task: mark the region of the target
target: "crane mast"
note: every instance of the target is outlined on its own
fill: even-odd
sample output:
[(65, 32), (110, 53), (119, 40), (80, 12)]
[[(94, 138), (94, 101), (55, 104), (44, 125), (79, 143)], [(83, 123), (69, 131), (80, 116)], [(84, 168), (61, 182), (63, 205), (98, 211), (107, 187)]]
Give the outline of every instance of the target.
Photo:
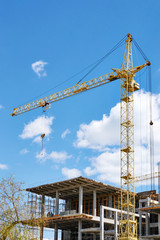
[[(126, 46), (121, 71), (122, 75), (121, 80), (121, 91), (120, 118), (121, 152), (121, 219), (119, 225), (120, 226), (119, 239), (122, 240), (126, 239), (128, 240), (137, 239), (137, 225), (134, 214), (135, 212), (135, 201), (134, 170), (134, 91), (138, 90), (139, 86), (135, 83), (134, 78), (134, 74), (129, 71), (133, 68), (132, 49), (131, 44), (132, 38), (129, 33), (126, 42)], [(127, 214), (124, 214), (123, 211), (127, 211)]]
[(132, 52), (131, 41), (132, 43), (132, 38), (131, 34), (127, 34), (126, 46), (122, 65), (121, 69), (112, 69), (113, 71), (100, 77), (87, 81), (61, 91), (40, 99), (24, 105), (13, 109), (12, 116), (16, 116), (34, 109), (41, 107), (47, 108), (51, 106), (49, 105), (52, 103), (77, 94), (91, 89), (119, 79), (121, 79), (121, 90), (120, 119), (121, 159), (121, 219), (119, 222), (119, 240), (137, 240), (137, 223), (135, 219), (135, 190), (134, 159), (134, 92), (139, 89), (139, 84), (135, 82), (134, 77), (136, 72), (140, 71), (143, 68), (150, 64), (150, 62), (146, 62), (146, 63), (139, 66), (133, 67)]

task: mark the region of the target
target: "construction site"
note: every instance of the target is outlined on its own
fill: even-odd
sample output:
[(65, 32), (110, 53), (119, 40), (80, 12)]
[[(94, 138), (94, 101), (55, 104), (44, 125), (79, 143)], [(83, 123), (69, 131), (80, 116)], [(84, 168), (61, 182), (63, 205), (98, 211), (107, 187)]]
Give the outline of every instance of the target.
[[(15, 116), (35, 109), (41, 107), (46, 110), (50, 107), (51, 103), (58, 101), (102, 85), (118, 80), (120, 80), (120, 161), (120, 188), (116, 187), (83, 177), (82, 176), (66, 180), (38, 186), (27, 188), (28, 196), (28, 213), (29, 219), (24, 220), (23, 223), (29, 225), (32, 229), (37, 228), (39, 236), (36, 238), (43, 240), (44, 230), (46, 228), (53, 230), (53, 240), (60, 240), (113, 240), (160, 239), (160, 200), (159, 193), (152, 186), (150, 191), (140, 192), (135, 192), (135, 183), (138, 179), (135, 172), (134, 147), (134, 92), (140, 89), (140, 85), (134, 79), (137, 72), (145, 68), (150, 68), (151, 63), (132, 36), (131, 34), (127, 34), (126, 38), (119, 42), (108, 54), (114, 51), (124, 40), (126, 45), (121, 69), (112, 69), (112, 72), (86, 82), (78, 83), (72, 87), (14, 109), (11, 115)], [(132, 41), (145, 59), (143, 65), (133, 66), (132, 53)], [(151, 173), (143, 178), (154, 180), (154, 175), (152, 167)], [(150, 119), (150, 124), (151, 132), (153, 124), (152, 119)], [(41, 135), (43, 144), (45, 133)]]
[[(86, 178), (82, 177), (78, 177), (70, 180), (48, 184), (26, 189), (28, 193), (28, 208), (31, 218), (25, 223), (35, 227), (39, 227), (39, 236), (41, 240), (43, 239), (43, 229), (46, 228), (54, 229), (54, 235), (53, 239), (58, 240), (58, 239), (65, 240), (88, 240), (115, 240), (119, 239), (118, 228), (119, 230), (119, 221), (121, 218), (121, 189)], [(159, 194), (154, 191), (135, 193), (135, 218), (137, 222), (137, 233), (138, 239), (160, 239), (160, 211)], [(58, 230), (61, 230), (61, 235), (58, 236)], [(123, 215), (127, 215), (127, 211), (124, 211)], [(42, 225), (40, 219), (44, 220)]]

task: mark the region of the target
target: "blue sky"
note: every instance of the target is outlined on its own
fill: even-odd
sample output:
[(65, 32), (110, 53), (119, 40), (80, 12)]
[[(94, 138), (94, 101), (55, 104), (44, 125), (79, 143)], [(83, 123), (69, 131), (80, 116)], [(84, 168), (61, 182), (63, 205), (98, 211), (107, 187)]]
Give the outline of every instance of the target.
[[(76, 84), (89, 69), (72, 78), (72, 76), (96, 61), (103, 56), (129, 32), (136, 40), (152, 63), (153, 110), (154, 132), (159, 132), (160, 116), (160, 84), (159, 80), (160, 74), (160, 65), (159, 61), (160, 51), (159, 44), (160, 40), (159, 23), (159, 14), (160, 4), (158, 0), (153, 1), (145, 0), (140, 1), (114, 0), (97, 1), (93, 0), (70, 1), (45, 1), (39, 0), (1, 1), (0, 16), (0, 27), (1, 31), (0, 48), (1, 69), (0, 73), (1, 85), (0, 108), (1, 121), (0, 156), (0, 174), (2, 178), (13, 174), (19, 180), (25, 182), (26, 186), (38, 185), (42, 183), (57, 181), (81, 175), (118, 186), (119, 172), (119, 116), (120, 82), (116, 81), (107, 85), (53, 104), (51, 108), (44, 115), (41, 108), (13, 118), (10, 114), (13, 108), (48, 95)], [(135, 153), (136, 175), (148, 172), (148, 151), (147, 147), (148, 141), (148, 116), (149, 112), (148, 97), (148, 85), (146, 81), (146, 72), (142, 70), (143, 74), (139, 75), (138, 80), (140, 80), (142, 92), (136, 93), (135, 99), (136, 115), (135, 137), (137, 153)], [(84, 80), (88, 80), (110, 72), (112, 68), (121, 67), (125, 45), (119, 49), (108, 58)], [(155, 134), (155, 171), (156, 164), (159, 160), (159, 137)], [(135, 66), (145, 62), (134, 47), (133, 56)], [(44, 148), (42, 153), (42, 145), (39, 141), (39, 135), (45, 131)]]

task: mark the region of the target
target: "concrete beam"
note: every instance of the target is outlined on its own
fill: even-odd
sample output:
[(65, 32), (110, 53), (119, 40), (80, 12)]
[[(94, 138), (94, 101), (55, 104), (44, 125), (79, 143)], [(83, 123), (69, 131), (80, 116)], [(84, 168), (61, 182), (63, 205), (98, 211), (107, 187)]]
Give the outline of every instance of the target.
[(81, 229), (81, 233), (99, 233), (100, 232), (100, 228), (98, 227), (99, 228), (95, 227), (96, 228), (93, 227), (91, 228), (87, 228)]
[[(105, 218), (104, 219), (104, 223), (110, 224), (114, 225), (114, 220), (113, 219)], [(93, 216), (92, 220), (96, 222), (100, 222), (100, 217), (96, 216)], [(119, 225), (119, 222), (118, 223)]]

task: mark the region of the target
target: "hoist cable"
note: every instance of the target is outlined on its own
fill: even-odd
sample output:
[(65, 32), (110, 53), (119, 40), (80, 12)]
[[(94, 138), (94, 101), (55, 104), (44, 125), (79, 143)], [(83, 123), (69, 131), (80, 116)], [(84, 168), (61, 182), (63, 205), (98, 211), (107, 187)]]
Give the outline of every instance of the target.
[(110, 55), (116, 50), (120, 47), (126, 38), (126, 36), (118, 42), (112, 49), (99, 60), (86, 74), (76, 83), (78, 84), (87, 76), (97, 67)]
[(155, 188), (154, 170), (154, 141), (153, 128), (152, 113), (152, 88), (151, 73), (151, 67), (150, 65), (148, 69), (149, 73), (149, 98), (150, 114), (150, 124), (149, 122), (150, 126), (150, 161), (151, 167), (150, 165), (151, 169), (151, 175), (152, 181), (151, 179), (152, 187)]
[(80, 74), (92, 66), (100, 60), (98, 60), (93, 63), (84, 68), (78, 72), (74, 74), (70, 77), (69, 77), (65, 80), (51, 88), (38, 95), (31, 99), (26, 102), (25, 102), (22, 104), (21, 105), (27, 104), (30, 100), (30, 102), (33, 101), (35, 99), (37, 99), (44, 95), (45, 94), (51, 91), (52, 90), (53, 90), (67, 82)]
[[(146, 173), (149, 173), (150, 169), (149, 170), (150, 162), (149, 163), (150, 158), (148, 153), (147, 151), (146, 158)], [(146, 142), (149, 147), (149, 133), (148, 128), (147, 126), (149, 125), (145, 125), (146, 137)], [(146, 84), (145, 88), (148, 92), (148, 77), (149, 79), (148, 73), (148, 69), (147, 67), (146, 76), (146, 80), (145, 82)], [(145, 94), (145, 109), (148, 109), (149, 108), (148, 101), (148, 96), (149, 95)], [(145, 121), (147, 124), (148, 120), (148, 114), (146, 113), (148, 113), (146, 110), (145, 115)], [(147, 178), (146, 180), (146, 192), (148, 188), (147, 189), (148, 183)]]
[[(154, 187), (155, 188), (154, 170), (154, 142), (153, 129), (152, 112), (152, 93), (151, 70), (151, 66), (149, 66), (148, 70), (149, 90), (149, 101), (150, 117), (150, 124), (149, 122), (150, 126), (149, 130), (150, 138), (150, 166), (151, 182), (151, 189), (152, 191)], [(133, 42), (134, 44), (137, 48), (141, 54), (145, 61), (149, 62), (149, 60), (143, 51), (138, 44), (134, 38), (133, 37)]]
[(145, 60), (149, 62), (149, 60), (143, 51), (138, 44), (134, 38), (132, 38), (134, 44), (137, 48), (141, 54), (144, 59)]
[(116, 44), (109, 52), (99, 59), (93, 63), (84, 68), (78, 72), (74, 74), (70, 77), (53, 87), (36, 96), (33, 98), (22, 104), (21, 105), (27, 104), (29, 101), (33, 101), (33, 100), (38, 98), (49, 92), (54, 89), (55, 89), (60, 86), (72, 79), (86, 70), (91, 67), (92, 67), (91, 70), (80, 79), (77, 84), (80, 82), (90, 73), (107, 57), (118, 48), (120, 47), (124, 40), (125, 40), (126, 36)]

